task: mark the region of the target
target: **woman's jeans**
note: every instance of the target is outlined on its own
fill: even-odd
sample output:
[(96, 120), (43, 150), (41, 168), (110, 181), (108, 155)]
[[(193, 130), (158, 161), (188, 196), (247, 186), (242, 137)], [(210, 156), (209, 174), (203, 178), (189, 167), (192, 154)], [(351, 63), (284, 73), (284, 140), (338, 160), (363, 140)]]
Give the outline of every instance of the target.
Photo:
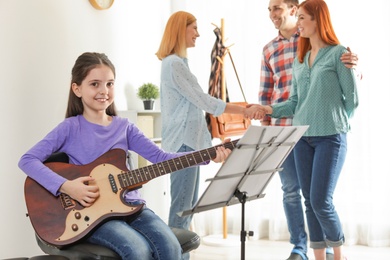
[(181, 247), (176, 237), (168, 226), (154, 212), (147, 208), (146, 208), (131, 221), (117, 220), (111, 220), (105, 223), (96, 230), (92, 234), (87, 241), (89, 242), (107, 247), (118, 253), (122, 259), (139, 259), (146, 260), (157, 259), (161, 260), (172, 259), (182, 259)]
[(328, 247), (336, 247), (341, 246), (344, 242), (344, 236), (338, 215), (333, 204), (333, 194), (345, 160), (347, 149), (347, 145), (346, 134), (335, 134), (337, 135), (313, 137), (302, 137), (298, 142), (293, 150), (301, 189), (305, 200), (306, 212), (310, 241), (310, 247), (314, 249), (320, 249)]
[[(181, 217), (176, 214), (183, 211), (191, 209), (195, 204), (198, 198), (199, 180), (199, 166), (194, 166), (192, 167), (186, 168), (175, 172), (171, 174), (170, 178), (171, 184), (170, 188), (171, 198), (171, 202), (169, 216), (169, 221), (168, 225), (171, 227), (180, 228), (188, 230), (192, 219), (192, 215)], [(195, 150), (185, 145), (182, 145), (178, 152), (190, 152)]]
[(283, 163), (282, 166), (283, 170), (279, 172), (280, 179), (281, 179), (283, 194), (283, 205), (286, 218), (290, 235), (290, 241), (294, 246), (294, 251), (299, 250), (302, 254), (307, 255), (307, 235), (305, 229), (304, 216), (302, 204), (301, 194), (301, 190), (299, 184), (298, 177), (295, 165), (294, 154), (295, 153), (291, 152)]
[[(195, 166), (187, 168), (175, 172), (171, 174), (170, 178), (171, 182), (170, 190), (171, 198), (171, 203), (169, 215), (168, 224), (171, 227), (180, 228), (188, 230), (192, 219), (193, 215), (189, 215), (181, 217), (176, 214), (178, 213), (187, 210), (191, 209), (196, 203), (198, 198), (199, 182), (199, 166)], [(195, 150), (185, 145), (182, 145), (178, 152), (190, 152)], [(189, 253), (184, 254), (182, 259), (189, 259)]]

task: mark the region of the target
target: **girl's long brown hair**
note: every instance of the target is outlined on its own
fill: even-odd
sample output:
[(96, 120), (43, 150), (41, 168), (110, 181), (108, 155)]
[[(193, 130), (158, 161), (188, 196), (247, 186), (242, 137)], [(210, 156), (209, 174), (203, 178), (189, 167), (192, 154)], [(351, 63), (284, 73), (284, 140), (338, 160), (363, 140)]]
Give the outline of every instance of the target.
[[(71, 81), (67, 108), (65, 118), (84, 114), (84, 109), (81, 98), (77, 97), (74, 93), (72, 89), (72, 84), (74, 83), (80, 86), (82, 82), (86, 77), (90, 71), (98, 66), (103, 65), (108, 66), (112, 71), (116, 78), (115, 67), (105, 54), (101, 53), (89, 52), (85, 52), (78, 57), (73, 67), (72, 72), (72, 77)], [(114, 101), (106, 110), (107, 115), (113, 116), (117, 115), (115, 106)]]
[[(326, 44), (331, 45), (336, 45), (340, 43), (336, 35), (332, 25), (329, 10), (324, 0), (306, 0), (299, 5), (299, 8), (303, 8), (306, 12), (308, 14), (317, 22), (317, 31), (320, 37)], [(307, 52), (312, 48), (310, 43), (310, 39), (306, 38), (300, 37), (298, 43), (298, 48), (297, 52), (299, 62), (302, 63)]]

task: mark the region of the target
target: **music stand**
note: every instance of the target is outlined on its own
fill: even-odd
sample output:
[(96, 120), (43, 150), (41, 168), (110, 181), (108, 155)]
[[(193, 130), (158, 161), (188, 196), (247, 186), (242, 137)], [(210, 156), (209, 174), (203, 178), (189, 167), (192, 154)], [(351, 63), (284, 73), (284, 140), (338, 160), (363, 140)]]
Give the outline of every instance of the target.
[(242, 207), (241, 214), (241, 232), (240, 236), (241, 244), (241, 259), (245, 260), (245, 240), (247, 233), (245, 230), (245, 202), (265, 197), (264, 191), (274, 174), (282, 170), (281, 166), (284, 161), (302, 135), (307, 130), (308, 126), (257, 126), (251, 125), (237, 144), (235, 148), (216, 174), (214, 178), (206, 179), (211, 182), (200, 198), (192, 209), (177, 213), (181, 216), (188, 215), (221, 207), (233, 205), (241, 203)]

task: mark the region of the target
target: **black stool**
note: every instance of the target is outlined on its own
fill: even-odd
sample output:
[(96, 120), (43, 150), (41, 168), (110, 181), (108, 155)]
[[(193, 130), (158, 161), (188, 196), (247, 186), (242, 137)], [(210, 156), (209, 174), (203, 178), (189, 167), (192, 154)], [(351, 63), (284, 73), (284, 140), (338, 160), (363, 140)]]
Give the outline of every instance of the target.
[[(105, 247), (98, 245), (83, 242), (61, 249), (47, 243), (42, 240), (36, 235), (37, 242), (42, 251), (52, 256), (60, 256), (65, 257), (71, 259), (89, 259), (112, 260), (121, 260), (120, 256), (113, 251)], [(183, 253), (187, 253), (199, 247), (200, 243), (200, 237), (194, 232), (182, 229), (172, 228), (173, 232), (177, 238), (181, 246)], [(31, 258), (29, 259), (40, 260), (40, 258)], [(61, 259), (53, 258), (53, 260), (63, 260)]]

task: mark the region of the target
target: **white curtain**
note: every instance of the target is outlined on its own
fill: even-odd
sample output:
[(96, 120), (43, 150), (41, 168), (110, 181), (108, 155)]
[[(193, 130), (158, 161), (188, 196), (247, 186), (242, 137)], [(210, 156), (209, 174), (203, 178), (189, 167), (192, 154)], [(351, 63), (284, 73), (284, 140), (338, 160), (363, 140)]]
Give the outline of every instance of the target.
[[(385, 0), (375, 0), (368, 5), (364, 2), (349, 0), (343, 1), (327, 0), (336, 32), (343, 45), (348, 46), (359, 55), (359, 68), (363, 73), (363, 79), (359, 85), (360, 105), (352, 121), (352, 130), (348, 135), (348, 151), (347, 158), (334, 195), (334, 202), (342, 222), (347, 245), (390, 246), (390, 190), (389, 186), (390, 170), (387, 164), (390, 154), (389, 150), (390, 146), (388, 125), (389, 83), (388, 79), (390, 54), (388, 45), (390, 41), (388, 26), (390, 19), (387, 13), (390, 8), (390, 2)], [(268, 17), (268, 1), (234, 1), (235, 9), (251, 18), (256, 23), (248, 23), (244, 26), (238, 26), (237, 30), (247, 29), (250, 33), (236, 32), (227, 25), (228, 37), (235, 42), (240, 42), (234, 36), (244, 37), (245, 47), (240, 53), (240, 46), (235, 46), (232, 50), (239, 54), (235, 61), (238, 68), (242, 69), (241, 73), (247, 95), (253, 96), (257, 94), (259, 79), (259, 70), (261, 46), (277, 35)], [(246, 230), (254, 231), (253, 239), (266, 238), (273, 240), (288, 240), (289, 236), (282, 204), (282, 194), (279, 176), (275, 175), (267, 190), (264, 198), (246, 203)], [(195, 214), (193, 224), (195, 231), (202, 236), (222, 233), (222, 208)], [(241, 205), (227, 207), (228, 233), (238, 235), (241, 229)], [(201, 6), (197, 1), (187, 1), (187, 10), (197, 15), (198, 23), (203, 20), (217, 22), (214, 14), (207, 12), (205, 6)], [(197, 62), (204, 62), (199, 71), (193, 71), (195, 75), (200, 75), (200, 82), (204, 74), (204, 86), (209, 72), (205, 70), (204, 61), (199, 61), (199, 56), (195, 56), (190, 60), (196, 70)], [(202, 168), (202, 176), (204, 180), (213, 177), (220, 165), (212, 164)], [(227, 24), (240, 21), (221, 11), (220, 17), (224, 17)], [(261, 42), (255, 42), (256, 48), (248, 48), (248, 39), (259, 39), (258, 34), (261, 34)], [(199, 55), (211, 50), (213, 39), (212, 35), (208, 49), (197, 50)], [(201, 193), (209, 184), (201, 181)], [(219, 8), (225, 9), (230, 5), (225, 1)], [(211, 1), (210, 4), (215, 4), (221, 1)], [(257, 75), (253, 73), (255, 67)]]

